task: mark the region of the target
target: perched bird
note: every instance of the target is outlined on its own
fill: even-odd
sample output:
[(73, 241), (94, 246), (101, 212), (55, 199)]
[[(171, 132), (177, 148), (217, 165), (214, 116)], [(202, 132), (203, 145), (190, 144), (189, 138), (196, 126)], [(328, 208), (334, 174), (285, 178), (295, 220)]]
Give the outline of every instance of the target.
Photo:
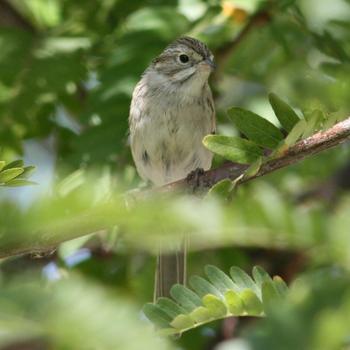
[[(152, 182), (157, 187), (184, 178), (190, 173), (200, 168), (206, 170), (210, 168), (213, 154), (203, 146), (202, 139), (208, 134), (215, 133), (215, 110), (211, 91), (208, 82), (209, 75), (215, 67), (212, 54), (204, 43), (190, 37), (181, 37), (172, 43), (156, 58), (144, 72), (133, 93), (129, 117), (130, 141), (133, 158), (139, 175), (144, 179)], [(179, 251), (172, 253), (164, 254), (160, 252), (157, 263), (155, 291), (156, 297), (168, 296), (170, 288), (175, 283), (185, 283), (186, 256), (185, 251)]]

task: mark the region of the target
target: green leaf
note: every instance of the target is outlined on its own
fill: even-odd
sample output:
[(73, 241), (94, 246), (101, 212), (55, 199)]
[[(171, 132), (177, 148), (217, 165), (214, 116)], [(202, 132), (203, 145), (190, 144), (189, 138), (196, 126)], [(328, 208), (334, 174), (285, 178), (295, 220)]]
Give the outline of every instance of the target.
[(308, 118), (306, 127), (303, 134), (303, 138), (306, 138), (312, 135), (318, 130), (320, 129), (322, 121), (326, 118), (325, 117), (322, 111), (318, 110), (314, 110)]
[(6, 162), (4, 161), (0, 161), (0, 173), (2, 171), (5, 166)]
[[(212, 265), (205, 266), (205, 272), (210, 282), (205, 279), (198, 276), (194, 276), (190, 279), (190, 283), (196, 293), (181, 285), (177, 284), (171, 290), (171, 294), (175, 301), (173, 301), (168, 298), (159, 298), (156, 304), (147, 304), (145, 311), (146, 316), (150, 319), (153, 319), (158, 326), (162, 327), (161, 334), (180, 334), (193, 328), (206, 323), (219, 319), (232, 316), (257, 316), (261, 317), (266, 314), (266, 310), (265, 306), (280, 300), (286, 294), (287, 286), (278, 276), (273, 279), (260, 267), (253, 267), (253, 275), (256, 282), (241, 269), (237, 267), (232, 267), (230, 271), (233, 280), (218, 268)], [(262, 287), (264, 290), (264, 299), (261, 298), (262, 292)]]
[(22, 168), (24, 164), (23, 161), (24, 160), (17, 160), (13, 161), (7, 164), (3, 169), (4, 170), (14, 168)]
[(244, 289), (248, 288), (253, 290), (256, 291), (257, 287), (255, 283), (251, 277), (244, 271), (238, 267), (233, 266), (230, 270), (230, 274), (233, 280), (239, 288)]
[(180, 315), (179, 315), (169, 324), (173, 327), (179, 330), (183, 330), (194, 326), (194, 321), (191, 317), (187, 315), (182, 314)]
[(205, 306), (209, 311), (211, 315), (215, 318), (219, 318), (225, 316), (227, 313), (227, 308), (223, 301), (216, 296), (211, 294), (206, 294), (202, 299)]
[(168, 298), (162, 297), (157, 300), (156, 305), (158, 305), (165, 313), (169, 315), (172, 319), (181, 314), (187, 312), (172, 300)]
[(30, 181), (23, 179), (14, 179), (7, 182), (6, 181), (6, 186), (9, 187), (18, 187), (32, 185), (37, 185), (37, 183), (32, 181)]
[(280, 295), (277, 290), (273, 281), (272, 280), (270, 281), (265, 281), (262, 283), (262, 287), (261, 291), (262, 295), (262, 299), (265, 310), (270, 308), (274, 303), (275, 301), (280, 299)]
[(213, 294), (219, 296), (221, 295), (218, 289), (213, 286), (213, 285), (203, 278), (195, 275), (191, 277), (189, 282), (191, 287), (192, 287), (199, 296), (202, 297), (208, 294)]
[(209, 265), (205, 266), (205, 272), (209, 280), (219, 291), (223, 293), (230, 289), (237, 290), (238, 290), (237, 286), (234, 283), (231, 278), (230, 278), (222, 271), (216, 267), (212, 265)]
[(339, 113), (338, 112), (334, 112), (329, 115), (328, 116), (325, 120), (323, 127), (323, 130), (327, 130), (337, 123), (340, 119)]
[(271, 282), (272, 280), (268, 273), (259, 266), (254, 266), (252, 272), (253, 277), (257, 286), (260, 287), (261, 287), (263, 282), (268, 281), (266, 282)]
[(34, 166), (27, 166), (22, 169), (24, 170), (23, 173), (21, 174), (21, 178), (28, 178), (36, 169), (36, 167)]
[(224, 157), (226, 159), (242, 164), (248, 164), (256, 160), (262, 156), (262, 150), (254, 143), (248, 140), (236, 137), (232, 137), (216, 135), (209, 135), (204, 138), (203, 142), (206, 147), (213, 152)]
[(280, 130), (269, 121), (252, 112), (239, 108), (234, 107), (228, 110), (228, 114), (230, 118), (235, 124), (238, 129), (246, 136), (251, 140), (260, 146), (272, 149), (278, 146), (279, 142), (284, 138)]
[(179, 284), (176, 284), (171, 288), (170, 293), (174, 300), (178, 302), (187, 312), (190, 312), (199, 306), (202, 306), (202, 302), (199, 296), (192, 291), (184, 286)]
[(240, 294), (244, 307), (245, 311), (250, 315), (255, 315), (255, 316), (259, 315), (264, 311), (263, 306), (263, 305), (259, 299), (253, 291), (249, 289), (245, 289), (247, 290), (243, 290)]
[(212, 318), (213, 318), (210, 312), (206, 307), (201, 306), (197, 308), (190, 313), (190, 317), (198, 323), (201, 323), (209, 320)]
[(277, 276), (274, 276), (273, 281), (275, 287), (280, 296), (285, 296), (288, 290), (288, 287), (281, 277)]
[(178, 335), (179, 334), (179, 330), (174, 328), (163, 328), (158, 331), (159, 335), (164, 336), (162, 337), (167, 337), (175, 335)]
[(285, 144), (289, 147), (293, 145), (300, 139), (304, 132), (307, 126), (307, 122), (303, 119), (301, 119), (293, 128), (284, 141)]
[(244, 312), (244, 306), (243, 302), (238, 293), (233, 290), (228, 290), (225, 294), (225, 300), (228, 306), (228, 309), (231, 314), (238, 316), (238, 315), (242, 315)]
[(23, 173), (23, 168), (10, 168), (12, 169), (7, 169), (0, 172), (0, 183), (6, 183)]
[(234, 186), (234, 185), (230, 179), (224, 179), (215, 184), (209, 191), (207, 195), (208, 197), (211, 196), (216, 196), (220, 197), (227, 198), (231, 191), (233, 190)]
[(168, 314), (157, 305), (156, 305), (152, 303), (148, 303), (144, 305), (143, 309), (142, 309), (147, 318), (153, 323), (159, 327), (163, 328), (168, 327), (172, 319)]
[(269, 100), (272, 107), (276, 116), (280, 122), (282, 126), (286, 131), (290, 132), (293, 128), (300, 120), (300, 119), (293, 109), (285, 102), (281, 99), (276, 95), (276, 94), (273, 93), (269, 94)]
[(244, 178), (249, 178), (255, 176), (259, 171), (263, 162), (263, 157), (259, 157), (255, 162), (250, 165), (248, 169), (244, 172)]

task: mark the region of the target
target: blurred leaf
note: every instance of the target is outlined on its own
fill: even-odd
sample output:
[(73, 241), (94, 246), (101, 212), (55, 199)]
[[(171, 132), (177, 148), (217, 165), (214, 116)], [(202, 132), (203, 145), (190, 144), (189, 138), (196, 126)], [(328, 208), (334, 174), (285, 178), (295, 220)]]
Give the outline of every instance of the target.
[(18, 176), (23, 173), (23, 168), (18, 168), (14, 167), (16, 168), (5, 169), (7, 170), (2, 170), (0, 173), (0, 183), (7, 183)]
[(296, 124), (287, 136), (284, 142), (287, 147), (293, 146), (302, 136), (304, 133), (307, 127), (307, 122), (303, 119)]
[(303, 134), (303, 138), (306, 138), (312, 135), (317, 131), (320, 130), (323, 120), (324, 122), (325, 117), (321, 110), (315, 110), (310, 114), (312, 115), (308, 116), (306, 129), (305, 129)]
[(318, 48), (327, 55), (328, 55), (337, 59), (345, 63), (345, 62), (349, 62), (350, 59), (346, 52), (339, 41), (332, 35), (332, 33), (327, 30), (324, 30), (322, 34), (314, 33), (313, 34), (314, 39)]
[(36, 169), (36, 167), (34, 166), (27, 166), (23, 168), (23, 172), (20, 177), (23, 178), (27, 178), (32, 175), (32, 174)]
[(151, 349), (169, 349), (173, 347), (164, 339), (156, 339), (153, 330), (138, 319), (136, 305), (123, 298), (120, 294), (112, 293), (102, 287), (73, 275), (62, 280), (48, 284), (41, 280), (22, 275), (15, 279), (2, 284), (0, 295), (0, 303), (1, 309), (0, 322), (5, 332), (0, 339), (0, 347), (15, 347), (19, 346), (23, 348), (23, 344), (30, 344), (35, 338), (39, 344), (39, 348), (45, 348), (49, 338), (50, 346), (58, 349), (71, 348), (81, 350), (89, 348), (122, 350), (127, 349), (137, 350), (144, 346)]
[(13, 161), (9, 163), (4, 167), (3, 166), (3, 170), (5, 170), (13, 168), (22, 168), (24, 164), (23, 161), (24, 160), (17, 160)]
[(6, 186), (9, 187), (17, 187), (31, 185), (37, 185), (37, 183), (35, 182), (22, 179), (14, 179), (7, 182), (6, 181)]

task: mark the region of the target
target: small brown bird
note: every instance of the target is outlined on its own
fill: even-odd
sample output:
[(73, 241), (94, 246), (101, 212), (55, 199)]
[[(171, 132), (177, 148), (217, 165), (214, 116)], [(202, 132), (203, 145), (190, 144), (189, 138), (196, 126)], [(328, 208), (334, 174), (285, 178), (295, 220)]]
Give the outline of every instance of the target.
[[(138, 173), (143, 179), (151, 181), (154, 185), (159, 186), (184, 178), (190, 173), (199, 168), (206, 170), (210, 168), (212, 160), (212, 153), (203, 146), (202, 139), (208, 134), (214, 133), (216, 125), (214, 104), (208, 81), (209, 76), (214, 67), (213, 56), (205, 44), (191, 37), (182, 37), (169, 45), (151, 64), (146, 70), (133, 92), (129, 118), (131, 148), (133, 157)], [(155, 288), (155, 297), (168, 296), (172, 285), (176, 283), (185, 284), (186, 274), (186, 255), (184, 250), (167, 254), (160, 253), (158, 257)]]

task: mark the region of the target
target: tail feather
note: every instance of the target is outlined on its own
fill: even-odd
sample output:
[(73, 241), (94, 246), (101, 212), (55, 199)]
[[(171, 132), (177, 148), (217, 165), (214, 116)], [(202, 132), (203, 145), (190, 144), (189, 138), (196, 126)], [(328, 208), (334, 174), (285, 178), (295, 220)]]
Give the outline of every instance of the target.
[(161, 297), (170, 297), (170, 290), (173, 285), (178, 283), (185, 285), (186, 283), (186, 252), (185, 241), (181, 248), (174, 252), (168, 253), (163, 253), (160, 251), (157, 259), (157, 263), (155, 281), (154, 299)]

